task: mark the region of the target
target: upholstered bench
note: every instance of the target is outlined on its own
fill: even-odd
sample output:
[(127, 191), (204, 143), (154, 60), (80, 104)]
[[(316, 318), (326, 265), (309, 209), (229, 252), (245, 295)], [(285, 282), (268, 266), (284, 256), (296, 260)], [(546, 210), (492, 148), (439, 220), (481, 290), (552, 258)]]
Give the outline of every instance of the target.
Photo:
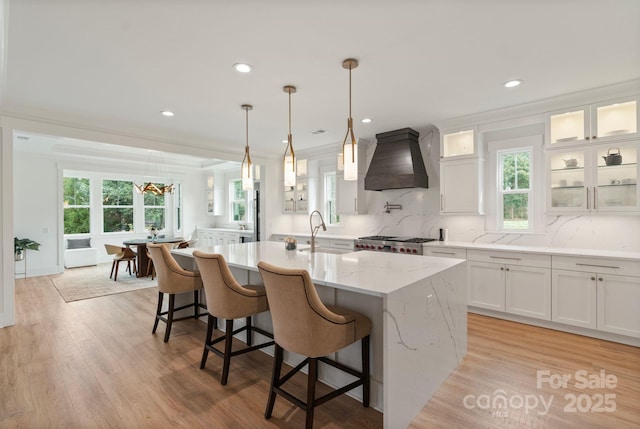
[(85, 238), (81, 239), (67, 239), (67, 243), (64, 256), (65, 267), (70, 268), (97, 265), (97, 249), (91, 247), (90, 238)]

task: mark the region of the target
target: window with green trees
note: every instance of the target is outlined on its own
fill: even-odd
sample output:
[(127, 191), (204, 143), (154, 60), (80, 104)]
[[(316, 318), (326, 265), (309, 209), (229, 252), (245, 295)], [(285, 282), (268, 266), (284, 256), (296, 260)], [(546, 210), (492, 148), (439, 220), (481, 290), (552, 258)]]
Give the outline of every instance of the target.
[(90, 233), (90, 180), (87, 178), (63, 177), (63, 184), (64, 212), (64, 234), (79, 234)]
[(230, 183), (231, 218), (230, 220), (234, 222), (238, 222), (249, 221), (246, 217), (247, 207), (247, 192), (242, 189), (242, 179), (232, 179)]
[(324, 207), (324, 216), (328, 225), (335, 225), (339, 224), (340, 218), (339, 214), (337, 212), (337, 202), (336, 198), (337, 196), (336, 192), (337, 182), (336, 172), (334, 171), (324, 173), (324, 197), (325, 202)]
[(133, 231), (133, 182), (129, 181), (109, 180), (102, 180), (102, 187), (103, 225), (103, 232)]
[(523, 149), (518, 149), (498, 152), (500, 177), (499, 183), (501, 184), (499, 191), (502, 217), (501, 225), (503, 230), (530, 230), (531, 226), (530, 222), (531, 216), (530, 210), (531, 200), (531, 193), (532, 153), (531, 149)]
[[(156, 230), (161, 230), (165, 228), (165, 194), (159, 195), (147, 191), (144, 195), (144, 211), (145, 227), (147, 230), (154, 226)], [(157, 183), (158, 187), (162, 188), (165, 185), (161, 183)]]

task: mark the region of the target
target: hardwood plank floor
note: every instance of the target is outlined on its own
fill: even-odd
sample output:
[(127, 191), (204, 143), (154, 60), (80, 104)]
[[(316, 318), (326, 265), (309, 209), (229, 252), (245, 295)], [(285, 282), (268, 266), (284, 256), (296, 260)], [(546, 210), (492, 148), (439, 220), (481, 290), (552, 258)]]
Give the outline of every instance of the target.
[[(162, 343), (163, 323), (156, 335), (150, 334), (158, 291), (152, 288), (65, 304), (52, 285), (50, 276), (16, 280), (16, 326), (0, 329), (0, 428), (173, 428), (178, 427), (211, 428), (299, 428), (304, 426), (304, 413), (281, 398), (277, 400), (272, 420), (263, 419), (271, 370), (271, 357), (259, 352), (233, 358), (228, 386), (220, 386), (221, 359), (211, 354), (205, 370), (198, 369), (206, 324), (193, 320), (175, 323), (169, 344)], [(469, 314), (469, 354), (415, 419), (410, 428), (640, 428), (640, 350), (633, 347)], [(346, 396), (318, 407), (315, 420), (315, 428), (382, 428), (382, 415)], [(604, 393), (615, 395), (616, 412), (565, 412), (566, 394), (588, 395), (590, 400)], [(584, 370), (589, 376), (602, 370), (617, 377), (617, 387), (609, 389), (580, 389), (575, 386), (575, 371)], [(496, 416), (493, 409), (479, 409), (477, 400), (483, 395), (496, 396), (499, 389), (515, 403)], [(552, 389), (547, 382), (537, 389), (537, 370), (549, 370), (549, 375), (572, 374), (567, 388)], [(535, 411), (517, 407), (517, 397), (530, 398), (554, 398), (547, 414), (540, 415), (541, 404)], [(295, 388), (302, 394), (305, 383), (304, 377), (294, 377)], [(477, 405), (474, 409), (465, 408), (465, 396), (468, 404)]]

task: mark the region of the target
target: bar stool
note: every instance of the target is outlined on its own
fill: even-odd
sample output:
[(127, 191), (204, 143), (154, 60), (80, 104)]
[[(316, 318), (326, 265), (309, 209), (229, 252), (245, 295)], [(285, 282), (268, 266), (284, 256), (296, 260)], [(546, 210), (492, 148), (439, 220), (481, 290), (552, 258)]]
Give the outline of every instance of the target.
[[(156, 315), (152, 333), (155, 333), (160, 320), (166, 323), (166, 329), (164, 339), (164, 343), (168, 342), (173, 322), (187, 319), (200, 317), (199, 308), (205, 308), (207, 307), (199, 303), (199, 290), (203, 287), (200, 273), (183, 269), (176, 261), (171, 254), (167, 246), (160, 244), (148, 243), (147, 246), (151, 255), (158, 279), (158, 287), (159, 291)], [(189, 292), (193, 290), (194, 298), (194, 302), (175, 308), (175, 295), (178, 293)], [(174, 312), (184, 309), (194, 307), (194, 315), (177, 318), (174, 318)], [(169, 302), (168, 311), (162, 311), (162, 306), (164, 293), (169, 294)]]
[[(252, 333), (257, 332), (269, 338), (273, 338), (272, 334), (252, 325), (252, 316), (270, 310), (264, 286), (241, 285), (237, 282), (222, 255), (207, 253), (195, 250), (193, 254), (201, 274), (206, 294), (208, 313), (208, 326), (200, 368), (204, 370), (209, 351), (213, 352), (223, 358), (223, 368), (221, 378), (221, 385), (227, 385), (231, 357), (273, 345), (275, 341), (270, 341), (256, 345), (252, 345)], [(246, 347), (232, 352), (232, 336), (246, 330)], [(216, 326), (216, 318), (226, 319), (225, 336), (216, 339), (212, 339), (213, 330)], [(233, 329), (234, 319), (246, 318), (246, 325), (236, 330)], [(224, 340), (224, 353), (217, 349), (214, 345)]]
[[(292, 403), (306, 411), (306, 429), (312, 429), (314, 408), (340, 395), (361, 385), (363, 386), (363, 407), (369, 407), (370, 387), (369, 337), (371, 329), (371, 321), (364, 315), (344, 308), (324, 305), (318, 295), (308, 271), (300, 269), (285, 269), (260, 261), (258, 267), (263, 280), (270, 305), (274, 331), (275, 345), (274, 363), (269, 397), (265, 413), (266, 420), (271, 417), (277, 393)], [(323, 362), (358, 378), (358, 380), (318, 398), (315, 397), (315, 389), (318, 361)], [(353, 343), (361, 339), (362, 371), (358, 371), (325, 357)], [(305, 402), (281, 388), (292, 376), (308, 364), (307, 398)], [(281, 370), (283, 359), (283, 349), (306, 357), (301, 363), (282, 377)]]

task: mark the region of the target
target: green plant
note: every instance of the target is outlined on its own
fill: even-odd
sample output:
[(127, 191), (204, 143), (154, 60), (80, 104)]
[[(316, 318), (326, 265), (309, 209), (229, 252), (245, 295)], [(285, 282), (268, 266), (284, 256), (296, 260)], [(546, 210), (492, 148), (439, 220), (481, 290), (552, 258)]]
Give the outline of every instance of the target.
[(40, 244), (30, 239), (26, 238), (21, 239), (14, 236), (14, 253), (19, 254), (26, 250), (39, 250)]

